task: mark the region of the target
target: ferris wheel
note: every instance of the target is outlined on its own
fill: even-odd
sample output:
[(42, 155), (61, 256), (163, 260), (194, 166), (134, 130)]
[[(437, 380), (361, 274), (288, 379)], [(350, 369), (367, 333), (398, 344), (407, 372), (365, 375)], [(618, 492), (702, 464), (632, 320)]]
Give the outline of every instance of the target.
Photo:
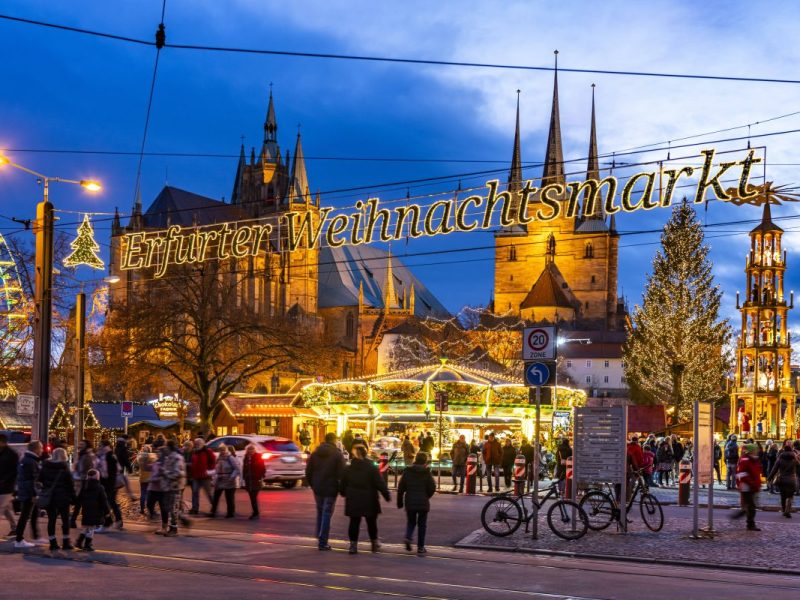
[(25, 310), (26, 300), (23, 291), (15, 259), (4, 237), (0, 233), (0, 341), (3, 347), (0, 351), (7, 353), (18, 350), (17, 346), (25, 342), (25, 332), (27, 328), (27, 315)]

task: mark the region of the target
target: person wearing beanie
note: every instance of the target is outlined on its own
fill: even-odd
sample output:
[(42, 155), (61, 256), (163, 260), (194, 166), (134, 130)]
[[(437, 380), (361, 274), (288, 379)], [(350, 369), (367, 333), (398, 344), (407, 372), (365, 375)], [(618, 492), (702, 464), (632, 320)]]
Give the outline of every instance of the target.
[(738, 519), (745, 515), (747, 519), (747, 531), (760, 531), (755, 522), (756, 504), (756, 498), (761, 486), (761, 479), (762, 473), (761, 462), (758, 456), (758, 446), (754, 443), (748, 443), (743, 447), (744, 452), (736, 467), (736, 481), (740, 493), (741, 509), (730, 516), (734, 519)]
[(406, 550), (411, 551), (412, 538), (415, 528), (417, 529), (417, 553), (421, 555), (426, 553), (425, 544), (425, 538), (427, 527), (427, 519), (430, 508), (430, 498), (434, 495), (436, 488), (435, 482), (428, 466), (428, 454), (420, 451), (416, 456), (412, 466), (404, 470), (398, 485), (397, 496), (397, 505), (399, 509), (405, 508), (407, 516), (407, 525), (404, 541)]

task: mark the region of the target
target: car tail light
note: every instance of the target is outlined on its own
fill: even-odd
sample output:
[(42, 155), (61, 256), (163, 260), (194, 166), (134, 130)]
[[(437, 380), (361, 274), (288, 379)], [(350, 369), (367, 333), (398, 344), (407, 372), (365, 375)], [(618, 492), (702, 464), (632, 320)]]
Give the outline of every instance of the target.
[(266, 452), (261, 454), (261, 456), (264, 461), (268, 460), (275, 456), (274, 454), (269, 452)]
[(307, 452), (303, 452), (302, 451), (301, 456), (303, 460), (307, 460), (309, 458), (309, 454)]

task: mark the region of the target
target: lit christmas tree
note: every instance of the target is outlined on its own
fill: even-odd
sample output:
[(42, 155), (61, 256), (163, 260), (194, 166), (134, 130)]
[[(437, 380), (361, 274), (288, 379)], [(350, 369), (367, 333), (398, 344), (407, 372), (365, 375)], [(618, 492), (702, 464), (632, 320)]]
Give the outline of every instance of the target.
[(632, 319), (633, 324), (624, 353), (626, 376), (634, 400), (641, 403), (662, 404), (673, 407), (672, 420), (676, 423), (690, 418), (694, 401), (719, 398), (723, 395), (722, 383), (730, 363), (724, 349), (731, 336), (729, 324), (719, 318), (721, 290), (714, 284), (708, 246), (704, 245), (704, 235), (693, 208), (686, 201), (675, 207), (661, 237), (661, 248), (654, 257), (652, 274), (648, 278), (642, 305), (635, 307)]
[(96, 253), (101, 249), (94, 238), (94, 232), (88, 215), (84, 215), (84, 219), (77, 231), (78, 233), (76, 239), (71, 242), (70, 246), (73, 252), (63, 260), (64, 265), (70, 267), (75, 267), (81, 265), (85, 265), (97, 269), (104, 269), (104, 263)]

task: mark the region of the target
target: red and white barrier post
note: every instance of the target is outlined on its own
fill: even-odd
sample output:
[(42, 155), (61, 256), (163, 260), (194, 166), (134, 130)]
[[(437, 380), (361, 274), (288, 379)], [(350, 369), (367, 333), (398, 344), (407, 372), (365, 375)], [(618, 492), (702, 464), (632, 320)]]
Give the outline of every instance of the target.
[(692, 476), (692, 466), (690, 461), (686, 460), (681, 460), (679, 468), (679, 485), (678, 506), (688, 506), (690, 502), (690, 495)]
[(473, 495), (476, 493), (476, 486), (478, 462), (477, 454), (473, 453), (468, 455), (466, 466), (466, 493)]
[(513, 474), (514, 488), (514, 494), (520, 496), (525, 493), (526, 477), (526, 460), (523, 454), (519, 454), (515, 457)]

